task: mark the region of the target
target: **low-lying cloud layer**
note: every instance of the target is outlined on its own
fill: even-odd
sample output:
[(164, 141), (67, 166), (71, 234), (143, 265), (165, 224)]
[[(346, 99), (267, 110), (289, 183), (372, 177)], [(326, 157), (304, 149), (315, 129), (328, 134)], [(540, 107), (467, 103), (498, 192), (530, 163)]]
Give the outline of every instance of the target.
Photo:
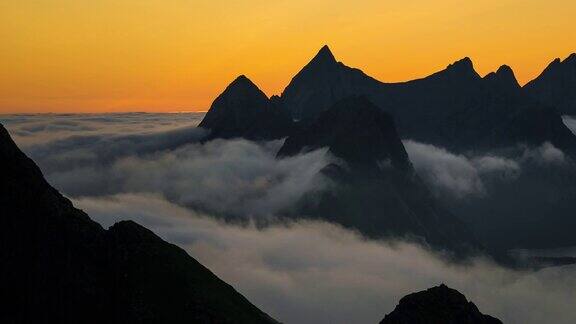
[(502, 268), (487, 261), (480, 259), (468, 265), (450, 265), (431, 253), (415, 245), (399, 242), (392, 244), (366, 240), (354, 233), (331, 224), (320, 222), (301, 222), (258, 229), (253, 226), (239, 227), (221, 223), (177, 206), (157, 196), (124, 194), (111, 197), (78, 199), (74, 203), (107, 227), (118, 220), (131, 219), (151, 229), (165, 239), (179, 245), (222, 278), (231, 284), (258, 306), (279, 320), (288, 323), (376, 323), (392, 310), (402, 296), (443, 283), (460, 290), (484, 312), (498, 317), (506, 323), (573, 323), (576, 313), (573, 303), (576, 297), (576, 266), (545, 269), (537, 272), (519, 272)]
[(154, 114), (150, 113), (115, 113), (113, 114), (34, 114), (0, 115), (0, 122), (10, 130), (11, 135), (21, 148), (25, 149), (33, 145), (48, 143), (74, 136), (81, 136), (86, 137), (95, 136), (142, 135), (191, 126), (197, 126), (204, 114), (199, 113)]
[(318, 172), (330, 162), (324, 149), (293, 157), (277, 160), (275, 154), (280, 143), (268, 143), (267, 147), (243, 140), (231, 140), (229, 141), (214, 141), (201, 145), (189, 145), (171, 152), (165, 152), (143, 158), (134, 157), (118, 161), (109, 169), (121, 179), (117, 192), (137, 192), (160, 193), (170, 200), (184, 206), (203, 209), (220, 214), (239, 217), (264, 217), (273, 216), (284, 209), (294, 205), (304, 194), (328, 188), (329, 181)]
[[(28, 121), (21, 116), (15, 116), (6, 123), (12, 133), (18, 133), (38, 127), (38, 131), (15, 139), (25, 141), (24, 149), (39, 165), (50, 183), (70, 197), (110, 195), (120, 193), (156, 193), (177, 204), (207, 211), (223, 216), (270, 218), (279, 212), (294, 205), (303, 195), (329, 189), (331, 183), (318, 172), (332, 161), (324, 149), (288, 158), (276, 159), (275, 155), (283, 141), (276, 141), (259, 144), (241, 139), (231, 140), (217, 140), (202, 144), (198, 142), (205, 134), (204, 130), (194, 127), (188, 120), (189, 127), (182, 119), (182, 114), (127, 114), (123, 115), (110, 115), (84, 116), (67, 115), (44, 121), (35, 116)], [(74, 124), (81, 130), (61, 132), (55, 125)], [(52, 141), (45, 141), (43, 132), (52, 132), (58, 135), (48, 136)], [(83, 130), (87, 125), (91, 126), (90, 131)]]

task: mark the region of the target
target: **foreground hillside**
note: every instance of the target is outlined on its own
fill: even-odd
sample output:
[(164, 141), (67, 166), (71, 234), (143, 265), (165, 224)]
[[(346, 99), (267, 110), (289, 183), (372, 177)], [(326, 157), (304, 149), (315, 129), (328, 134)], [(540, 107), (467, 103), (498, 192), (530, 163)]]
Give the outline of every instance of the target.
[(162, 240), (146, 228), (129, 221), (117, 223), (108, 230), (102, 228), (46, 182), (37, 166), (17, 148), (6, 130), (0, 125), (0, 259), (4, 260), (0, 272), (0, 298), (5, 301), (0, 321), (4, 323), (38, 323), (42, 322), (75, 323), (159, 322), (164, 323), (269, 323), (275, 322), (227, 284), (221, 280), (181, 249)]

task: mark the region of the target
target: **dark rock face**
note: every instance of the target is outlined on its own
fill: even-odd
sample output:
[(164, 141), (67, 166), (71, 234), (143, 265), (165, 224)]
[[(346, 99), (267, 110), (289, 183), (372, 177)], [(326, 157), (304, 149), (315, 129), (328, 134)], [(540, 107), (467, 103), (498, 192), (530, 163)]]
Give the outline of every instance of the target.
[(394, 126), (391, 116), (379, 109), (364, 97), (350, 97), (339, 102), (325, 112), (312, 124), (288, 138), (279, 152), (279, 156), (289, 156), (308, 150), (312, 150), (325, 147), (335, 156), (340, 159), (341, 163), (330, 165), (324, 171), (336, 184), (335, 189), (304, 203), (304, 207), (296, 214), (330, 221), (355, 229), (368, 236), (376, 238), (393, 237), (405, 237), (422, 238), (429, 244), (456, 252), (469, 253), (478, 247), (471, 234), (461, 221), (438, 205), (415, 173)]
[(35, 164), (18, 149), (5, 129), (0, 125), (0, 257), (3, 265), (0, 269), (0, 298), (5, 302), (0, 317), (2, 323), (23, 323), (46, 322), (71, 323), (167, 322), (238, 323), (270, 323), (274, 321), (251, 304), (246, 299), (179, 248), (162, 240), (148, 230), (132, 222), (120, 222), (106, 231), (48, 184)]
[(288, 138), (279, 152), (279, 156), (294, 155), (301, 152), (303, 148), (310, 149), (316, 149), (327, 146), (333, 154), (351, 164), (376, 167), (376, 162), (389, 160), (395, 168), (406, 171), (412, 169), (407, 154), (396, 131), (393, 119), (390, 115), (380, 110), (365, 97), (353, 96), (340, 101), (323, 114), (313, 125)]
[(198, 126), (210, 130), (210, 134), (207, 139), (222, 138), (226, 139), (240, 137), (252, 140), (268, 140), (281, 138), (288, 135), (292, 127), (292, 122), (289, 116), (277, 107), (257, 86), (244, 76), (240, 76), (230, 84), (222, 94), (216, 98), (207, 114)]
[(424, 291), (413, 293), (402, 298), (396, 308), (379, 323), (384, 324), (501, 324), (501, 321), (491, 316), (482, 314), (478, 309), (475, 304), (469, 302), (463, 294), (443, 284)]
[(538, 77), (524, 86), (524, 89), (528, 94), (555, 109), (561, 114), (572, 115), (576, 115), (576, 53), (573, 53), (563, 61), (559, 59), (554, 60)]

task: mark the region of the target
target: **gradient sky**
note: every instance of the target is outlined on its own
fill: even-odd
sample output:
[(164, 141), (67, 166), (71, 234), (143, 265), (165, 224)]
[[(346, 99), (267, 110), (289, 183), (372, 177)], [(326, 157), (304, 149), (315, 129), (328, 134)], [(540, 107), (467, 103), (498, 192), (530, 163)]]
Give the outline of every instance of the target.
[(0, 112), (82, 112), (206, 110), (214, 98), (239, 74), (246, 74), (269, 95), (280, 93), (295, 73), (325, 44), (329, 45), (338, 59), (383, 81), (400, 81), (425, 76), (464, 56), (472, 57), (478, 72), (483, 75), (506, 63), (515, 70), (520, 81), (524, 83), (537, 75), (554, 57), (564, 58), (576, 50), (576, 2), (572, 0), (492, 0), (474, 1), (444, 0), (365, 1), (324, 0), (6, 0), (1, 0), (0, 8)]

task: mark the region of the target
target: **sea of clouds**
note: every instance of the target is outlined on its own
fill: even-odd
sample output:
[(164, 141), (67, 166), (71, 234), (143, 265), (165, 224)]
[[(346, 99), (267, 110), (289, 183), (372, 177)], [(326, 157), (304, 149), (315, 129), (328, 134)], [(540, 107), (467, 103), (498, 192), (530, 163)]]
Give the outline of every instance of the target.
[[(255, 143), (242, 140), (214, 141), (203, 145), (199, 141), (205, 133), (196, 127), (202, 114), (105, 114), (101, 115), (22, 115), (0, 116), (0, 122), (6, 126), (19, 146), (37, 162), (51, 184), (73, 199), (75, 205), (106, 227), (120, 220), (131, 219), (149, 228), (163, 238), (183, 248), (266, 312), (284, 323), (375, 323), (392, 310), (403, 295), (443, 283), (459, 290), (478, 305), (481, 311), (498, 317), (506, 323), (573, 323), (576, 318), (576, 266), (555, 267), (534, 271), (520, 271), (504, 268), (483, 257), (458, 265), (448, 263), (439, 255), (411, 243), (367, 240), (359, 234), (325, 222), (309, 221), (278, 223), (263, 228), (254, 224), (260, 219), (273, 220), (274, 215), (289, 207), (306, 194), (331, 189), (331, 182), (317, 172), (334, 160), (327, 151), (320, 150), (285, 159), (276, 159), (275, 154), (282, 142)], [(513, 181), (522, 171), (526, 163), (564, 163), (563, 152), (546, 143), (536, 148), (523, 148), (517, 157), (493, 155), (458, 155), (437, 147), (405, 140), (405, 146), (416, 169), (427, 183), (438, 192), (456, 199), (487, 194), (487, 181)], [(246, 217), (243, 226), (226, 223), (216, 215)]]

